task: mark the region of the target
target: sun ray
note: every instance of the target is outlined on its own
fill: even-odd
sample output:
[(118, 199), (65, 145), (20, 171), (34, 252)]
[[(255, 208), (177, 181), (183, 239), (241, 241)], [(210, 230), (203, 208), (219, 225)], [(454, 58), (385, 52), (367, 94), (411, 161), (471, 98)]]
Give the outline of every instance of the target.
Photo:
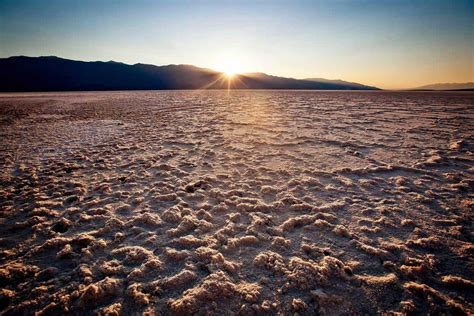
[(242, 68), (240, 62), (235, 58), (229, 58), (219, 64), (219, 66), (213, 67), (222, 73), (215, 79), (197, 90), (204, 90), (217, 87), (216, 86), (229, 90), (240, 87), (248, 87), (241, 79), (239, 73), (242, 73)]
[(245, 88), (249, 88), (248, 87), (245, 83), (245, 82), (241, 80), (240, 76), (235, 76), (235, 79), (239, 81)]
[(199, 89), (196, 90), (205, 90), (209, 88), (213, 85), (219, 81), (224, 80), (225, 80), (225, 75), (220, 75), (218, 78), (204, 86), (199, 88)]

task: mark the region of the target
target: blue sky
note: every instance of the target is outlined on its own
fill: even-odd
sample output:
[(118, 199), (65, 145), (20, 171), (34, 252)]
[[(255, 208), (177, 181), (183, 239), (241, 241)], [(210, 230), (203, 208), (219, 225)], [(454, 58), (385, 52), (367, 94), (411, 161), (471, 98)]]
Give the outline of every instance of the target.
[(238, 72), (257, 71), (298, 78), (317, 77), (355, 81), (387, 88), (405, 88), (436, 82), (457, 82), (474, 81), (474, 1), (355, 1), (198, 1), (124, 1), (118, 0), (42, 1), (0, 0), (0, 56), (24, 55), (33, 56), (53, 55), (80, 60), (114, 60), (132, 64), (137, 62), (157, 64), (183, 63), (223, 70), (230, 68)]

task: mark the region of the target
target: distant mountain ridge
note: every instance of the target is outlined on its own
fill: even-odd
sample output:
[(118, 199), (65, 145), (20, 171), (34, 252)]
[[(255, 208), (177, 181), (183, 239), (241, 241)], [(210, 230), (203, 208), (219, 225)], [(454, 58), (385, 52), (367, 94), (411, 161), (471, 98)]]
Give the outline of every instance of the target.
[(426, 85), (419, 87), (415, 88), (415, 90), (474, 90), (474, 82), (468, 82), (464, 83), (439, 83)]
[(330, 80), (332, 79), (316, 78), (306, 78), (302, 80), (304, 80), (316, 82), (327, 83), (340, 84), (357, 89), (373, 89), (377, 90), (378, 88), (371, 86), (364, 85), (359, 83), (351, 82), (346, 81), (338, 79)]
[(113, 61), (104, 62), (100, 61), (87, 62), (65, 59), (53, 56), (38, 57), (14, 56), (7, 58), (0, 58), (0, 91), (5, 92), (38, 91), (85, 91), (108, 90), (154, 90), (197, 89), (287, 89), (334, 90), (379, 90), (378, 88), (349, 82), (320, 79), (297, 79), (273, 76), (262, 73), (237, 74), (230, 80), (221, 72), (189, 65), (173, 65), (159, 66), (139, 63), (131, 65)]

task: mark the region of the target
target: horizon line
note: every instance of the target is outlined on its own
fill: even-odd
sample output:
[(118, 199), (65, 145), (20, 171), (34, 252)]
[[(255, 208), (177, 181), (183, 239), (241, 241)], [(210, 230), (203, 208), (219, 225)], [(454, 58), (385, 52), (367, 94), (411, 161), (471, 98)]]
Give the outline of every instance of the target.
[[(446, 89), (442, 90), (432, 89), (422, 89), (426, 86), (437, 85), (466, 84), (474, 84), (474, 81), (460, 82), (434, 82), (411, 88), (380, 88), (377, 86), (373, 86), (359, 82), (350, 81), (339, 78), (335, 79), (323, 78), (319, 76), (300, 78), (282, 75), (275, 75), (260, 71), (250, 71), (246, 72), (237, 72), (233, 75), (261, 74), (269, 76), (283, 78), (306, 81), (313, 81), (309, 79), (318, 79), (332, 81), (342, 81), (347, 83), (363, 85), (373, 87), (379, 90), (386, 91), (458, 91), (462, 90), (467, 91), (474, 90), (470, 88), (464, 89)], [(115, 63), (129, 66), (144, 65), (157, 67), (178, 66), (188, 66), (210, 71), (221, 74), (226, 72), (207, 67), (186, 63), (155, 64), (139, 62), (131, 63), (113, 60), (83, 60), (54, 55), (40, 55), (36, 56), (26, 55), (12, 55), (7, 57), (0, 57), (0, 59), (19, 58), (19, 57), (30, 58), (55, 58), (77, 62), (94, 63)], [(102, 91), (153, 91), (194, 90), (192, 89), (161, 89), (139, 90), (97, 90), (97, 92)], [(296, 90), (307, 91), (314, 91), (316, 90), (311, 89), (238, 89), (233, 88), (233, 90), (288, 90), (292, 91)], [(333, 90), (318, 90), (317, 91), (358, 91), (357, 89)], [(69, 90), (72, 92), (77, 91), (92, 92), (90, 90)], [(58, 91), (42, 91), (45, 92), (66, 92), (60, 90)], [(226, 90), (224, 89), (214, 88), (210, 90)], [(40, 91), (30, 91), (33, 92), (42, 92)], [(14, 94), (19, 92), (10, 92)]]

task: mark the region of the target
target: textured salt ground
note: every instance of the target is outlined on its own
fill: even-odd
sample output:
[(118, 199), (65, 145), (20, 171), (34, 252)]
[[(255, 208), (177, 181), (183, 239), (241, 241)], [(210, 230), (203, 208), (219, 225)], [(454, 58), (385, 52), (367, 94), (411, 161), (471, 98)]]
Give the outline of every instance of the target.
[(0, 314), (57, 314), (71, 313), (88, 315), (149, 314), (374, 314), (384, 312), (474, 314), (473, 204), (474, 164), (474, 95), (470, 93), (439, 93), (264, 91), (176, 91), (170, 92), (62, 93), (0, 95)]

